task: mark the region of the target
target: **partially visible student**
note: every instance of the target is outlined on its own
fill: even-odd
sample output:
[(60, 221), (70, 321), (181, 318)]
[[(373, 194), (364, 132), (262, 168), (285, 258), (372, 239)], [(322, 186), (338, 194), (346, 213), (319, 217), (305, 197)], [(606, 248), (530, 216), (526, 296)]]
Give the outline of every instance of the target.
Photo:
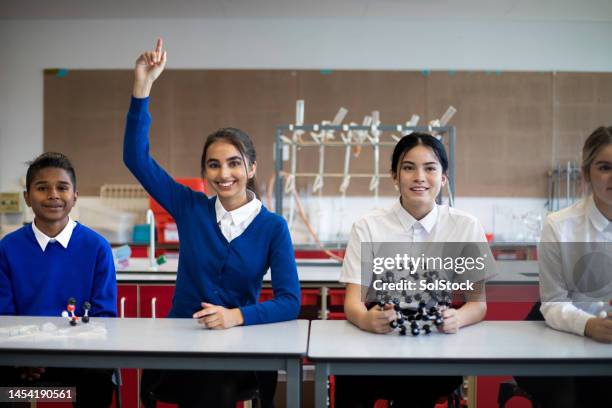
[[(116, 317), (116, 278), (111, 249), (108, 242), (94, 231), (70, 219), (69, 213), (77, 201), (76, 178), (74, 169), (67, 157), (59, 153), (44, 153), (31, 162), (27, 171), (25, 198), (26, 204), (32, 208), (35, 217), (33, 222), (4, 237), (0, 242), (0, 315), (33, 316), (60, 316), (71, 297), (76, 299), (78, 308), (86, 301), (91, 304), (89, 315), (93, 317)], [(76, 387), (76, 407), (109, 407), (113, 396), (112, 370), (105, 370), (62, 368), (30, 368), (0, 367), (0, 385), (31, 386), (44, 384)]]
[[(607, 317), (601, 317), (597, 314), (606, 309), (598, 301), (605, 301), (605, 306), (612, 297), (610, 260), (598, 259), (598, 255), (589, 254), (592, 250), (609, 252), (612, 241), (612, 127), (598, 127), (585, 141), (582, 154), (582, 171), (584, 180), (590, 191), (586, 197), (569, 207), (548, 215), (544, 226), (538, 251), (539, 257), (541, 311), (548, 325), (555, 329), (591, 338), (597, 342), (612, 343), (612, 314), (607, 312)], [(536, 399), (542, 408), (585, 407), (612, 407), (612, 377), (566, 377), (562, 378), (520, 377), (516, 381)]]
[[(475, 217), (456, 209), (436, 204), (436, 198), (447, 181), (448, 160), (443, 144), (435, 137), (422, 133), (413, 133), (400, 139), (393, 152), (390, 172), (400, 196), (396, 203), (389, 209), (372, 213), (357, 221), (352, 228), (342, 269), (340, 281), (345, 282), (347, 286), (344, 308), (348, 320), (363, 330), (382, 334), (391, 333), (390, 322), (396, 318), (392, 305), (385, 306), (384, 310), (377, 306), (368, 308), (362, 298), (362, 288), (368, 285), (361, 271), (361, 244), (374, 242), (405, 243), (431, 242), (486, 243), (484, 231)], [(394, 406), (433, 407), (439, 397), (448, 395), (462, 383), (462, 377), (443, 377), (429, 378), (398, 376), (336, 376), (336, 405), (343, 407), (372, 407), (377, 398), (393, 401)], [(461, 327), (476, 323), (483, 319), (487, 310), (483, 281), (477, 281), (475, 291), (465, 293), (466, 303), (458, 309), (450, 308), (443, 312), (444, 323), (440, 330), (446, 333), (456, 333)]]

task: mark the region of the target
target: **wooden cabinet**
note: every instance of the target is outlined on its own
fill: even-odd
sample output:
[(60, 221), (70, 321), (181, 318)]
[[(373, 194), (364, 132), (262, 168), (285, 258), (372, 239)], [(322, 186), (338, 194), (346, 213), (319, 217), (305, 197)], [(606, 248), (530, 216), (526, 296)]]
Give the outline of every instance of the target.
[(149, 285), (144, 284), (139, 285), (140, 309), (139, 317), (146, 318), (166, 318), (172, 306), (172, 301), (174, 294), (175, 285)]
[(328, 319), (333, 320), (345, 320), (346, 316), (344, 312), (344, 305), (346, 290), (347, 289), (341, 288), (328, 289), (328, 295), (329, 299), (328, 303), (330, 311), (327, 316)]
[(119, 284), (117, 287), (117, 313), (118, 317), (123, 318), (133, 318), (138, 317), (138, 285), (134, 284)]

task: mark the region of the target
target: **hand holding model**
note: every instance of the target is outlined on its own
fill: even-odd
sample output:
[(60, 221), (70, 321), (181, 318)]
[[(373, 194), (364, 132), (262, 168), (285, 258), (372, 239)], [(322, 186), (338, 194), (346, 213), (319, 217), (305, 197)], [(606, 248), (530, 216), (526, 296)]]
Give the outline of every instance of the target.
[(362, 315), (358, 326), (362, 329), (371, 332), (384, 334), (392, 331), (390, 324), (396, 317), (396, 313), (392, 304), (385, 304), (381, 307), (373, 307)]

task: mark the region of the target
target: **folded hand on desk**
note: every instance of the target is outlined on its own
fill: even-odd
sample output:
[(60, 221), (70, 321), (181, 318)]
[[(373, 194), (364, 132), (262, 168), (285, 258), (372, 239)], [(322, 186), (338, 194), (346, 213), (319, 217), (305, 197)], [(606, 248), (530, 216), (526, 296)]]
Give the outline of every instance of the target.
[(244, 320), (241, 312), (239, 308), (229, 309), (223, 307), (203, 302), (201, 304), (203, 309), (193, 314), (193, 318), (197, 318), (199, 323), (204, 325), (208, 328), (213, 329), (225, 329), (243, 324)]
[(585, 328), (585, 336), (590, 337), (597, 341), (607, 343), (612, 343), (612, 313), (608, 313), (607, 318), (602, 318), (598, 317), (590, 318), (587, 322)]

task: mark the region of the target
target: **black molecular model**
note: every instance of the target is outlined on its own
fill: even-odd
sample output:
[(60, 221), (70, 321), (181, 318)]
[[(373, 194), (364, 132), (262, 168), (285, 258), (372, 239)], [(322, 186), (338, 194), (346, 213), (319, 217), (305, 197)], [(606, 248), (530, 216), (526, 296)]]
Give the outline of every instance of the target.
[[(392, 304), (396, 314), (396, 319), (389, 324), (393, 329), (398, 330), (400, 335), (406, 335), (409, 331), (413, 336), (417, 336), (422, 333), (430, 334), (432, 330), (432, 326), (439, 327), (443, 325), (444, 321), (442, 312), (451, 306), (451, 293), (448, 291), (443, 291), (425, 290), (411, 295), (406, 290), (402, 290), (401, 294), (395, 294), (391, 295), (385, 291), (378, 291), (376, 294), (378, 306), (382, 309), (388, 304)], [(427, 283), (432, 283), (439, 275), (437, 271), (425, 271), (422, 276), (417, 273), (411, 274), (410, 278), (416, 281), (424, 280)], [(393, 272), (387, 271), (384, 281), (388, 282), (394, 282)], [(408, 280), (405, 278), (401, 278), (400, 282)]]

